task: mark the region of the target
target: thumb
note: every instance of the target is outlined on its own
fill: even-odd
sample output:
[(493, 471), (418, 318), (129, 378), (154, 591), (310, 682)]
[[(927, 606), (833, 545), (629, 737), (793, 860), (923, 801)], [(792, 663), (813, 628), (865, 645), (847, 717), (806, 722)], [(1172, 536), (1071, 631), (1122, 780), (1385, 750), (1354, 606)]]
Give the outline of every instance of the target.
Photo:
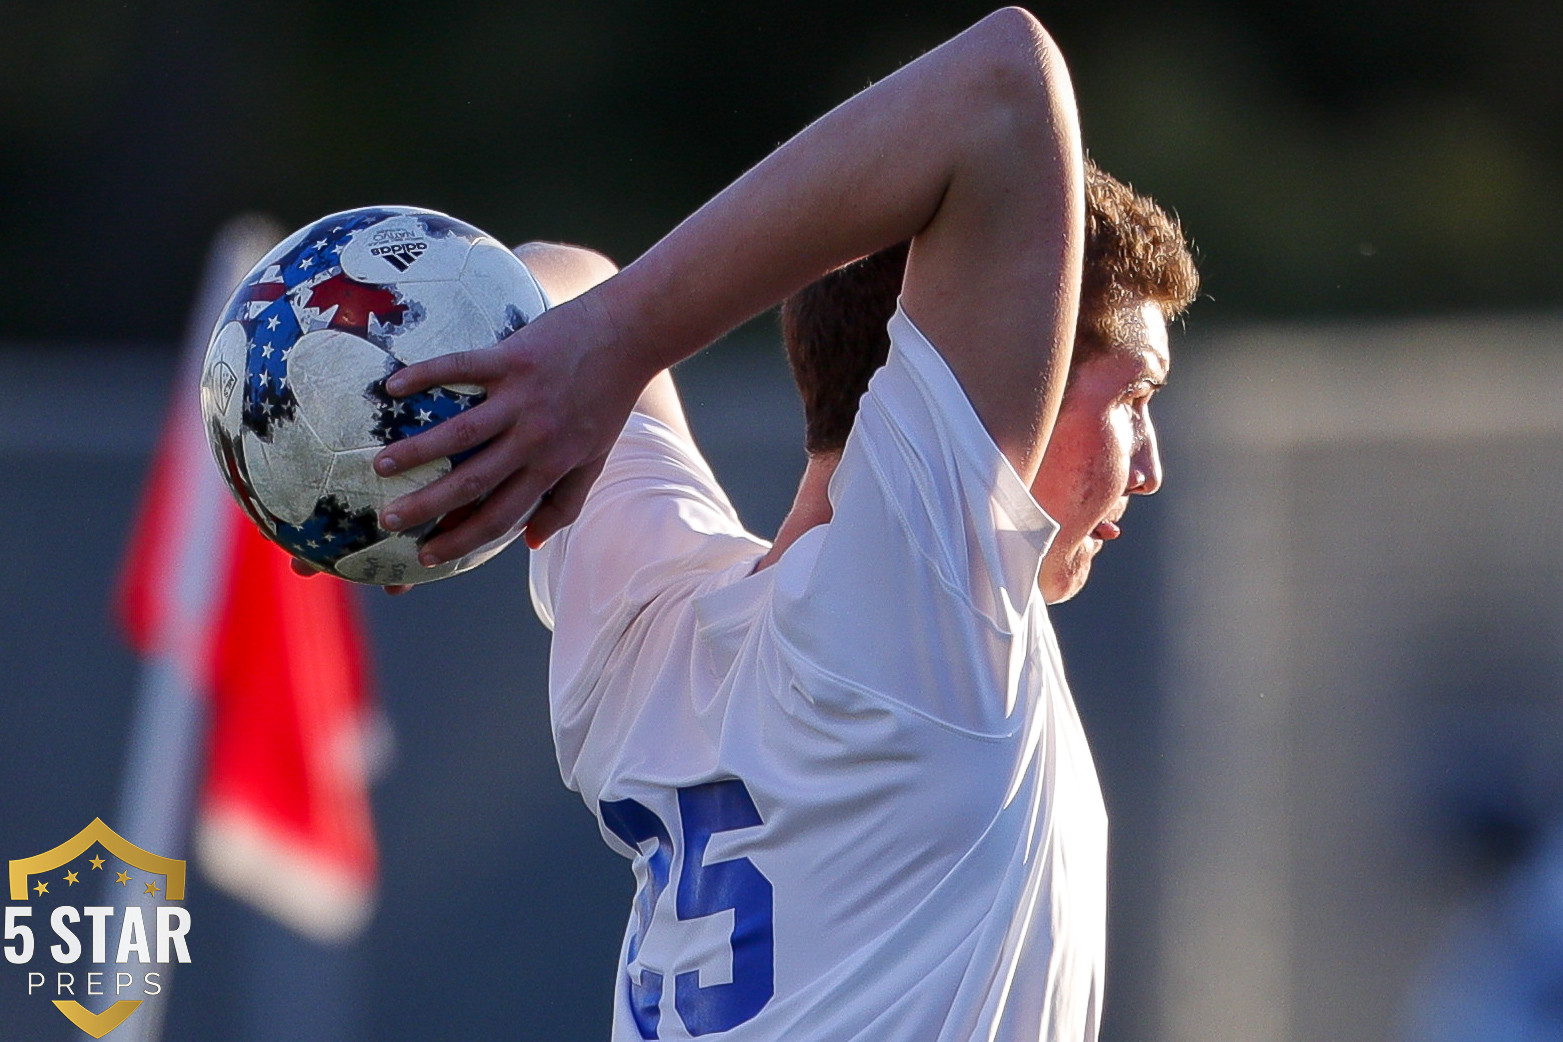
[(528, 546), (536, 550), (550, 537), (574, 521), (579, 514), (590, 490), (603, 469), (604, 459), (600, 458), (567, 473), (545, 496), (527, 523), (524, 532)]

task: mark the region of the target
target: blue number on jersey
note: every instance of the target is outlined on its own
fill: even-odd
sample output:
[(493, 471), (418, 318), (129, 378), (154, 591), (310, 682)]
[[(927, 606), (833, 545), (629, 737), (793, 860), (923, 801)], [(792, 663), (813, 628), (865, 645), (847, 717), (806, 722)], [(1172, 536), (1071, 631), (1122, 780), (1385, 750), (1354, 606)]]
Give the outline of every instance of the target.
[[(688, 1032), (696, 1036), (729, 1030), (755, 1017), (774, 994), (772, 885), (747, 857), (703, 864), (708, 841), (716, 833), (758, 826), (763, 822), (744, 784), (736, 778), (678, 789), (679, 810), (685, 847), (676, 900), (676, 919), (686, 921), (732, 909), (732, 982), (700, 987), (698, 970), (676, 975), (675, 1007)], [(633, 799), (599, 803), (603, 822), (613, 833), (637, 850), (644, 841), (657, 844), (647, 860), (649, 878), (636, 898), (637, 929), (628, 946), (626, 967), (637, 955), (649, 929), (656, 903), (667, 883), (672, 846), (667, 829), (651, 810)], [(657, 1040), (663, 975), (643, 968), (639, 979), (629, 976), (631, 1006), (642, 1039)]]
[[(653, 812), (632, 798), (609, 803), (598, 801), (603, 823), (618, 837), (637, 850), (642, 842), (655, 842), (655, 847), (647, 859), (648, 880), (637, 896), (636, 907), (637, 929), (628, 946), (626, 965), (635, 959), (650, 927), (656, 903), (668, 880), (672, 844), (665, 827)], [(629, 984), (631, 1005), (637, 1025), (644, 1039), (656, 1039), (659, 1022), (663, 975), (650, 970), (642, 970), (639, 981), (631, 975)]]

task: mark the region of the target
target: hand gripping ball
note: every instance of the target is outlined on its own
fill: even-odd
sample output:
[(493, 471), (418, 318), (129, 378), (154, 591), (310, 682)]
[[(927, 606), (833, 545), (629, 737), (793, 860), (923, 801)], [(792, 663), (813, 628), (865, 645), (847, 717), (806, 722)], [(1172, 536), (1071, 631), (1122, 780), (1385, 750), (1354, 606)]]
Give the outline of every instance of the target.
[(457, 560), (426, 569), (417, 560), (418, 549), (451, 516), (396, 534), (380, 528), (378, 514), (387, 503), (446, 474), (461, 457), (441, 459), (392, 477), (377, 476), (371, 462), (383, 446), (421, 432), (481, 402), (482, 389), (470, 386), (437, 387), (399, 400), (384, 392), (385, 378), (407, 365), (446, 353), (492, 346), (538, 316), (548, 305), (542, 290), (524, 264), (499, 242), (465, 223), (433, 211), (387, 206), (347, 211), (324, 218), (289, 236), (256, 265), (235, 292), (214, 330), (202, 370), (201, 404), (210, 446), (227, 483), (244, 510), (267, 537), (301, 560), (354, 582), (383, 585), (423, 583), (468, 570), (497, 554), (515, 534)]

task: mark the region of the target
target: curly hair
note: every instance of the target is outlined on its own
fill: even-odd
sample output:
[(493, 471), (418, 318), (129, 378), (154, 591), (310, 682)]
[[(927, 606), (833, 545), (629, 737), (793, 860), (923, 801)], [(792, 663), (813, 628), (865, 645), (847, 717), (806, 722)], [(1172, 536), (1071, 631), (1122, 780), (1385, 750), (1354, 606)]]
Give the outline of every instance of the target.
[(1085, 166), (1086, 224), (1082, 285), (1074, 357), (1078, 361), (1106, 348), (1118, 337), (1124, 312), (1148, 302), (1159, 306), (1167, 322), (1182, 314), (1198, 294), (1199, 276), (1179, 222), (1149, 198), (1087, 161)]
[[(811, 454), (835, 452), (843, 448), (870, 378), (888, 357), (889, 339), (886, 326), (895, 309), (903, 279), (909, 243), (903, 241), (829, 273), (788, 298), (781, 308), (782, 334), (792, 372), (804, 404), (807, 451)], [(1179, 315), (1193, 302), (1198, 290), (1198, 274), (1179, 222), (1155, 203), (1086, 160), (1086, 227), (1080, 309), (1071, 367), (1104, 350), (1118, 338), (1126, 311), (1148, 302), (1158, 305), (1167, 321)]]

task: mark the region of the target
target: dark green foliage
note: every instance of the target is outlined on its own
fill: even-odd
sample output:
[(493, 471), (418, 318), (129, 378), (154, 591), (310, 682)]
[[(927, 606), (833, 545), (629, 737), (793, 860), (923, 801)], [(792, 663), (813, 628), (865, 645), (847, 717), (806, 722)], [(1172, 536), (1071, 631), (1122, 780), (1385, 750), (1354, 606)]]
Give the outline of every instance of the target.
[[(981, 16), (989, 4), (872, 2), (471, 4), (154, 2), (128, 5), (102, 1), (0, 7), (0, 189), (11, 247), (0, 255), (0, 339), (175, 338), (207, 243), (218, 223), (241, 210), (267, 210), (291, 226), (342, 208), (388, 202), (442, 208), (509, 240), (548, 238), (591, 243), (625, 263), (707, 196), (824, 109)], [(1201, 250), (1208, 299), (1193, 319), (1554, 308), (1563, 295), (1563, 6), (1520, 0), (1445, 5), (1339, 0), (1210, 0), (1197, 4), (1073, 0), (1037, 10), (1072, 60), (1088, 145), (1101, 164), (1177, 209)]]

